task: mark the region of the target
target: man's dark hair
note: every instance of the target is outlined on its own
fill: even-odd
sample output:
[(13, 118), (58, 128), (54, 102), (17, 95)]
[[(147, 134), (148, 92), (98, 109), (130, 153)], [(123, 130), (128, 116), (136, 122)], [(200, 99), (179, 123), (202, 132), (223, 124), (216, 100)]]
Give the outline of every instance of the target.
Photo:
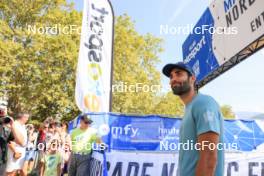
[[(197, 82), (196, 80), (193, 84), (194, 88), (194, 89), (198, 94), (198, 89)], [(192, 77), (194, 75), (186, 71), (188, 76), (188, 79)]]
[(27, 112), (21, 112), (17, 114), (17, 119), (21, 119), (22, 117), (26, 115), (31, 115)]
[(191, 73), (186, 71), (188, 75), (188, 77), (190, 77), (194, 75), (192, 74)]
[(63, 123), (62, 121), (62, 125), (66, 125), (67, 131), (69, 126), (68, 124), (65, 120)]

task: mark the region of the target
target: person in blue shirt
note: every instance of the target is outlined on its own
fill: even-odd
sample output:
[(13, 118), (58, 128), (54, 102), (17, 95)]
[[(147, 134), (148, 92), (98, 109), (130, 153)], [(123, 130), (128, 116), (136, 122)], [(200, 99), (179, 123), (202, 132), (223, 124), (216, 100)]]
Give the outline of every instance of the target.
[(171, 88), (174, 94), (179, 96), (185, 105), (185, 112), (180, 129), (179, 138), (179, 157), (177, 173), (178, 176), (224, 176), (224, 155), (223, 132), (223, 120), (219, 105), (212, 97), (198, 93), (195, 88), (196, 77), (191, 68), (182, 62), (179, 62), (174, 64), (167, 64), (163, 69), (163, 74), (170, 78), (170, 82)]

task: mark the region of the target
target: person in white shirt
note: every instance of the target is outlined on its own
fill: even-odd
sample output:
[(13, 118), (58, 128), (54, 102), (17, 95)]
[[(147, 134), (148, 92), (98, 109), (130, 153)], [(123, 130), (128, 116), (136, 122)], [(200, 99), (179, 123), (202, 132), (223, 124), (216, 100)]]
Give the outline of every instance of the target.
[(26, 152), (25, 161), (23, 167), (23, 171), (26, 175), (27, 174), (29, 169), (29, 172), (32, 171), (35, 158), (36, 158), (36, 153), (37, 145), (36, 147), (37, 137), (38, 135), (36, 131), (35, 133), (35, 129), (33, 124), (27, 124), (26, 127), (28, 135), (28, 138), (26, 148)]
[(26, 148), (27, 140), (27, 133), (25, 125), (27, 122), (29, 118), (29, 114), (27, 113), (21, 113), (17, 115), (17, 120), (10, 123), (11, 128), (11, 132), (14, 137), (14, 141), (10, 142), (8, 145), (7, 161), (6, 172), (6, 176), (13, 176), (18, 172), (19, 172), (21, 176), (26, 176), (26, 174), (22, 170), (25, 159)]

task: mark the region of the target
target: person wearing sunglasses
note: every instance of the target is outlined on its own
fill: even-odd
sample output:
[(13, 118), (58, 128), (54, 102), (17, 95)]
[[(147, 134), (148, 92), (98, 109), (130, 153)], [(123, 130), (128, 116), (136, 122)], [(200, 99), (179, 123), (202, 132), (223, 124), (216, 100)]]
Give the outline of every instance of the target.
[(94, 122), (90, 119), (88, 115), (81, 115), (80, 118), (80, 124), (79, 128), (74, 129), (71, 134), (71, 153), (69, 161), (68, 175), (71, 176), (89, 176), (90, 168), (90, 162), (92, 150), (92, 146), (94, 142), (100, 143), (101, 141), (99, 137), (97, 135), (97, 130), (89, 126)]

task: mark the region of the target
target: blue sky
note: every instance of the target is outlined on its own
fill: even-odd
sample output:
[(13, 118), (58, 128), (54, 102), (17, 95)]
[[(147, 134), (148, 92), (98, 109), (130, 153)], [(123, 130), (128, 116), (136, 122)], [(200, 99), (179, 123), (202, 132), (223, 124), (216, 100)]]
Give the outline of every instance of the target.
[[(164, 39), (163, 46), (165, 50), (160, 56), (161, 64), (157, 65), (157, 69), (161, 70), (165, 63), (181, 61), (182, 59), (182, 45), (188, 35), (183, 33), (179, 34), (165, 34), (160, 31), (162, 25), (172, 27), (186, 26), (191, 24), (195, 25), (198, 20), (206, 8), (209, 4), (210, 0), (111, 0), (116, 17), (125, 13), (129, 15), (135, 23), (136, 29), (140, 34), (150, 33), (156, 36)], [(232, 106), (233, 110), (236, 111), (264, 112), (264, 78), (263, 80), (264, 72), (264, 51), (263, 49), (252, 56), (203, 87), (200, 92), (211, 95), (222, 105), (226, 104)], [(83, 0), (75, 0), (76, 9), (82, 10)], [(164, 75), (161, 80), (164, 85), (168, 84), (168, 80)]]

